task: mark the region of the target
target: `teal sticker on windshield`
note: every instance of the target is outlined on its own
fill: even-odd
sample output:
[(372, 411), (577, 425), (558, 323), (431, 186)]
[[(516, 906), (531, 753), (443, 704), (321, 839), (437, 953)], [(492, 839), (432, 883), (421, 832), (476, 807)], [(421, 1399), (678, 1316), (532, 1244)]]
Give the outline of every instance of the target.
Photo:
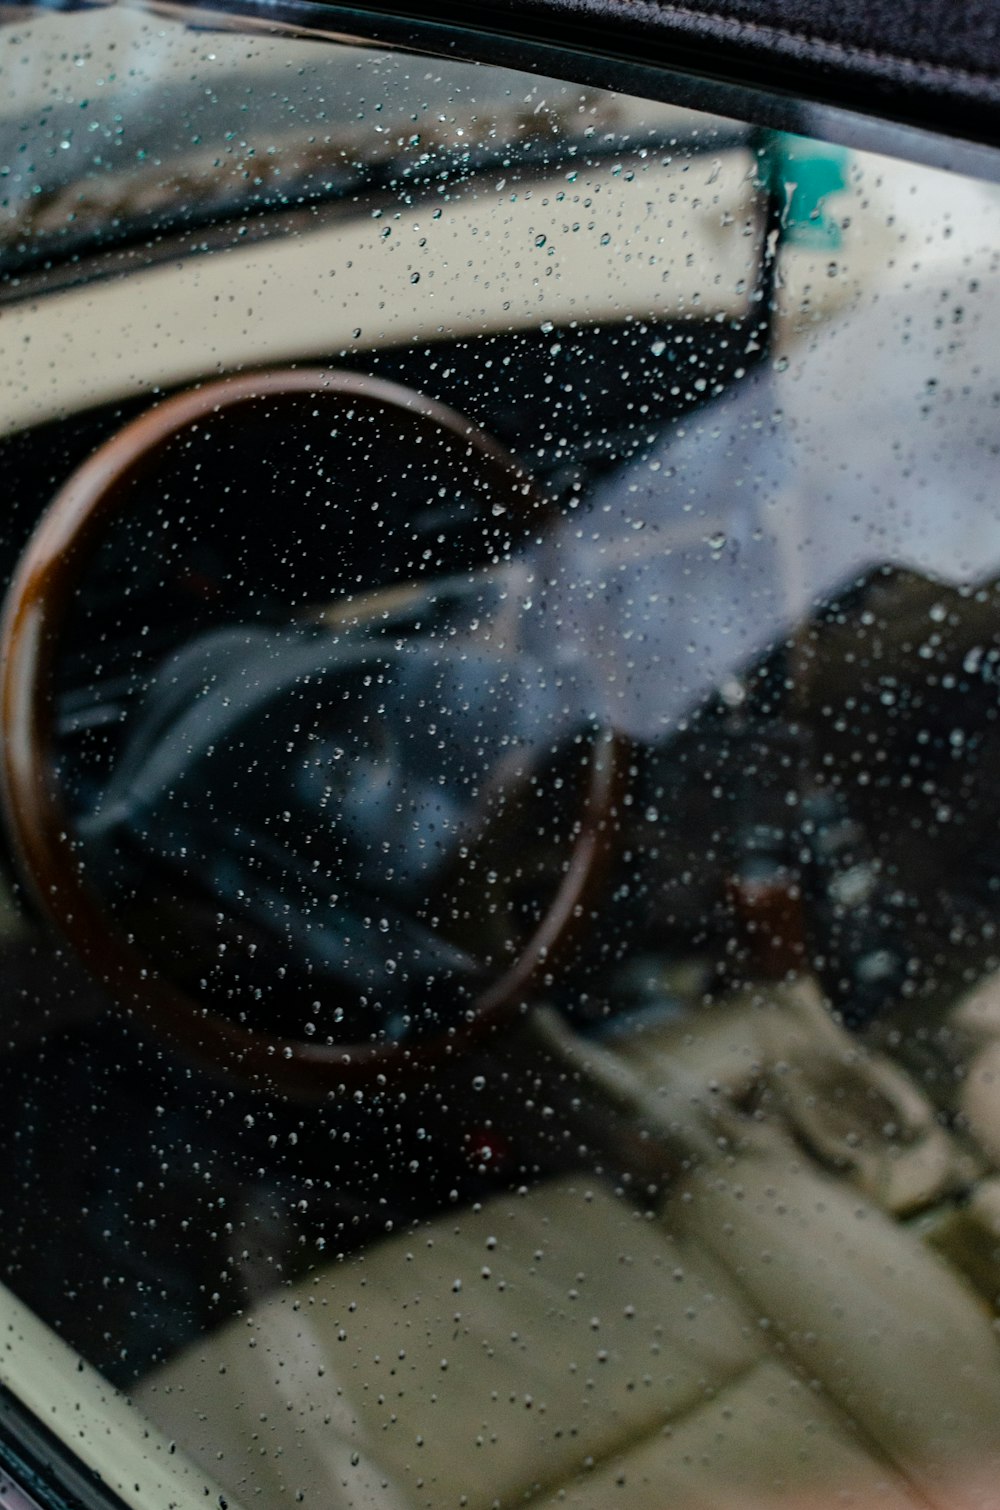
[(788, 244), (806, 247), (835, 249), (840, 248), (842, 236), (839, 219), (831, 210), (829, 201), (848, 188), (849, 152), (845, 149), (785, 133), (776, 133), (768, 150), (768, 181), (782, 204), (782, 238)]

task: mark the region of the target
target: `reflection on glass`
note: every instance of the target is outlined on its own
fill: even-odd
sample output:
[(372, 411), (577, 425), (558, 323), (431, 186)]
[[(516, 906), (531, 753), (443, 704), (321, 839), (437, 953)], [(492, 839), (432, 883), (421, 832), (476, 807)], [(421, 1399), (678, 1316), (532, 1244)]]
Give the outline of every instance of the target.
[(7, 684), (8, 892), (4, 905), (4, 1279), (241, 1500), (346, 1505), (669, 1504), (988, 1504), (1000, 1454), (998, 1031), (1000, 530), (994, 492), (1000, 383), (996, 189), (822, 143), (534, 76), (292, 39), (205, 32), (128, 11), (33, 17), (8, 30), (0, 146), (9, 191), (1, 224)]

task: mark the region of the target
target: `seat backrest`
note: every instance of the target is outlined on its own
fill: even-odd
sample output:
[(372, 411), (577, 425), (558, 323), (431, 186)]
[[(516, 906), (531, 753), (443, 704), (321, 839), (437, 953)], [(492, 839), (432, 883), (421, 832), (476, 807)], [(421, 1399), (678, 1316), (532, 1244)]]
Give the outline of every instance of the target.
[[(796, 1094), (815, 1104), (814, 1087), (795, 1073), (797, 1052), (832, 1066), (841, 1043), (821, 1019), (810, 1042), (811, 1005), (777, 996), (766, 1010), (719, 1010), (672, 1045), (667, 1034), (626, 1052), (655, 1080), (667, 1076), (674, 1056), (734, 1067), (758, 1081), (778, 1063), (792, 1088), (764, 1123), (748, 1120), (746, 1141), (673, 1185), (661, 1210), (644, 1210), (602, 1181), (566, 1178), (445, 1215), (314, 1274), (272, 1297), (145, 1380), (140, 1401), (162, 1428), (188, 1442), (237, 1495), (276, 1504), (299, 1492), (326, 1505), (470, 1507), (549, 1502), (603, 1505), (833, 1505), (842, 1491), (889, 1505), (982, 1510), (1000, 1477), (1000, 1356), (986, 1311), (962, 1278), (872, 1199), (879, 1159), (872, 1129), (856, 1115), (865, 1157), (830, 1174), (819, 1164), (837, 1162), (836, 1125), (794, 1114)], [(948, 1145), (935, 1142), (933, 1116), (913, 1086), (901, 1091), (900, 1126), (885, 1133), (882, 1163), (918, 1158), (927, 1200), (948, 1187)], [(884, 1111), (898, 1072), (848, 1039), (847, 1104)], [(771, 1039), (769, 1066), (758, 1042), (747, 1060), (747, 1028)]]

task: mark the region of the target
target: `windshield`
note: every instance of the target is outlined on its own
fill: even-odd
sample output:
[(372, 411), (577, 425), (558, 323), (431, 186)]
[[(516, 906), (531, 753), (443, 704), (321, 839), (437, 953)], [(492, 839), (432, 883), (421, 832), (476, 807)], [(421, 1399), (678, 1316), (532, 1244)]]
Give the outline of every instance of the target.
[(1000, 376), (1000, 191), (992, 184), (624, 92), (456, 60), (322, 37), (116, 6), (16, 14), (0, 31), (0, 449), (4, 472), (2, 1047), (1, 1275), (10, 1307), (25, 1304), (237, 1503), (402, 1506), (585, 1505), (982, 1507), (1000, 1466), (998, 1001), (1000, 528), (995, 492)]

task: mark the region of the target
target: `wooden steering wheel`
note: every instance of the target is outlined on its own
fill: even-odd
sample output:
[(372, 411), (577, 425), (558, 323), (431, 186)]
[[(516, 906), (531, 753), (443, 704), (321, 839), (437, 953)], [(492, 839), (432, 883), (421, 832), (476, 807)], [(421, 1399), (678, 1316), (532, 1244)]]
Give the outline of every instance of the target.
[(362, 413), (394, 435), (403, 420), (413, 440), (444, 444), (462, 468), (476, 473), (500, 508), (533, 525), (546, 505), (510, 454), (489, 435), (444, 405), (400, 386), (347, 372), (315, 369), (265, 372), (210, 383), (162, 402), (117, 433), (71, 476), (43, 516), (23, 555), (8, 592), (0, 630), (3, 808), (15, 858), (36, 902), (121, 1007), (203, 1062), (258, 1085), (306, 1096), (386, 1077), (419, 1074), (471, 1045), (524, 1008), (542, 972), (551, 972), (575, 945), (603, 877), (622, 768), (616, 736), (604, 733), (592, 741), (579, 810), (561, 876), (533, 932), (513, 962), (481, 990), (462, 1020), (432, 1038), (330, 1044), (260, 1032), (229, 1017), (176, 984), (130, 939), (90, 880), (59, 784), (56, 741), (56, 671), (71, 605), (110, 525), (126, 513), (135, 484), (154, 480), (165, 453), (208, 420), (245, 427), (278, 406), (294, 416), (306, 403), (346, 428)]

